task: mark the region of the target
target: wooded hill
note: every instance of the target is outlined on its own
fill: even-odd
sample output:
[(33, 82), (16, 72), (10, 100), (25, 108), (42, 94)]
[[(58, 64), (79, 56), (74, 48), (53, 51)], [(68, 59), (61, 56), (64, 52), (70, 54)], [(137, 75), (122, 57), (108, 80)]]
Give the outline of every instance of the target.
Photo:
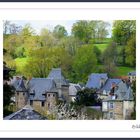
[(123, 75), (127, 75), (129, 71), (135, 70), (136, 62), (136, 20), (119, 20), (113, 21), (112, 32), (111, 38), (107, 38), (110, 31), (109, 30), (110, 24), (104, 21), (96, 20), (86, 21), (88, 20), (80, 20), (72, 25), (71, 35), (68, 34), (64, 26), (60, 25), (55, 26), (51, 32), (49, 29), (45, 28), (42, 29), (40, 34), (36, 34), (34, 29), (28, 24), (22, 27), (9, 21), (4, 21), (4, 30), (3, 28), (4, 42), (3, 46), (4, 48), (4, 60), (9, 68), (16, 69), (14, 75), (24, 75), (26, 78), (31, 77), (47, 77), (49, 71), (53, 68), (61, 67), (64, 74), (71, 82), (87, 82), (88, 77), (91, 73), (96, 72), (100, 73), (102, 72), (106, 72), (112, 77)]

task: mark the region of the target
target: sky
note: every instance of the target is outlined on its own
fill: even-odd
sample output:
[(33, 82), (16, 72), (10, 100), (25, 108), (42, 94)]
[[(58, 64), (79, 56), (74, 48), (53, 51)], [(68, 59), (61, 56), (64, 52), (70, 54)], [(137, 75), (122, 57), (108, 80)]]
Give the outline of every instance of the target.
[[(29, 21), (25, 20), (20, 20), (16, 21), (18, 20), (13, 21), (15, 20), (9, 22), (14, 23), (23, 27), (24, 26), (27, 24), (30, 24), (33, 29), (34, 29), (37, 34), (40, 34), (40, 32), (42, 28), (46, 28), (52, 31), (55, 26), (59, 24), (60, 25), (64, 26), (68, 33), (68, 35), (72, 35), (71, 34), (72, 25), (77, 21), (75, 20), (46, 20), (48, 21), (44, 20), (45, 21), (37, 20), (27, 20)], [(108, 36), (109, 38), (111, 35), (111, 33), (112, 21), (107, 21), (105, 22), (109, 22), (111, 26), (109, 30), (111, 30), (108, 32), (110, 32)]]

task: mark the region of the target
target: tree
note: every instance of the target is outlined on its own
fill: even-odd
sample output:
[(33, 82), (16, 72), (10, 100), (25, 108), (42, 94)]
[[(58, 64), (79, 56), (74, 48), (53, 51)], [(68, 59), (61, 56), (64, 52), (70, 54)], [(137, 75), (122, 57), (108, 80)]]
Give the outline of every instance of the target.
[(58, 25), (54, 27), (53, 33), (56, 38), (60, 39), (66, 36), (67, 36), (68, 33), (67, 32), (64, 26), (60, 25)]
[(30, 52), (30, 55), (27, 61), (27, 63), (24, 68), (24, 72), (25, 72), (27, 76), (39, 77), (46, 78), (48, 75), (49, 71), (53, 66), (53, 58), (49, 57), (49, 49), (47, 48), (38, 48), (34, 50), (31, 51), (33, 52)]
[(11, 23), (11, 22), (6, 20), (6, 21), (3, 22), (3, 33), (4, 35), (9, 34), (17, 34), (21, 31), (22, 27), (17, 25), (18, 24)]
[(62, 103), (64, 104), (60, 104), (53, 106), (50, 110), (50, 114), (46, 117), (50, 119), (61, 120), (84, 120), (88, 119), (88, 117), (86, 113), (81, 109), (78, 110), (74, 108), (74, 107), (69, 104), (66, 104)]
[(79, 39), (82, 43), (84, 43), (88, 44), (90, 39), (91, 39), (92, 34), (92, 30), (90, 30), (89, 26), (89, 22), (85, 20), (79, 20), (81, 21), (77, 21), (77, 22), (73, 24), (72, 29), (72, 33), (74, 36), (75, 37)]
[(136, 80), (132, 82), (132, 88), (134, 100), (134, 109), (132, 113), (131, 114), (131, 118), (135, 120), (136, 118)]
[(116, 20), (113, 24), (113, 28), (112, 32), (113, 36), (113, 40), (121, 45), (126, 45), (127, 43), (127, 42), (131, 36), (132, 35), (136, 33), (136, 21), (134, 20)]
[(72, 34), (77, 38), (83, 43), (84, 43), (88, 44), (91, 39), (98, 40), (99, 42), (103, 41), (104, 37), (105, 39), (108, 34), (108, 31), (109, 23), (102, 21), (98, 20), (100, 21), (94, 21), (80, 20), (73, 24), (72, 30)]
[(116, 73), (116, 69), (115, 65), (116, 67), (117, 55), (117, 49), (116, 42), (115, 44), (114, 42), (110, 44), (106, 49), (103, 54), (103, 62), (105, 71), (110, 75), (114, 74), (115, 71)]
[(106, 38), (109, 33), (107, 32), (109, 32), (108, 29), (108, 27), (111, 25), (107, 22), (106, 22), (99, 20), (100, 21), (96, 21), (95, 31), (94, 35), (95, 33), (95, 38), (97, 39), (98, 43), (101, 43), (102, 42), (104, 38)]
[(47, 30), (49, 29), (43, 28), (41, 31), (40, 38), (40, 42), (42, 47), (54, 47), (55, 46), (57, 41), (51, 32), (52, 31)]
[(93, 50), (93, 47), (90, 47), (84, 46), (82, 47), (77, 49), (77, 51), (73, 61), (72, 70), (73, 68), (73, 78), (75, 81), (76, 82), (81, 82), (79, 81), (86, 82), (88, 75), (93, 72), (96, 68), (97, 60), (96, 56)]
[(77, 92), (76, 98), (74, 104), (80, 106), (82, 105), (87, 106), (96, 106), (101, 105), (101, 100), (99, 99), (95, 89), (92, 89), (86, 88), (82, 90)]
[(11, 78), (10, 73), (11, 69), (7, 67), (6, 68), (6, 63), (4, 63), (3, 68), (3, 79), (4, 77), (3, 81), (4, 80), (3, 84), (4, 82), (3, 87), (3, 113), (4, 117), (12, 113), (12, 112), (9, 108), (9, 107), (12, 102), (11, 98), (14, 94), (14, 88), (12, 86), (8, 85), (7, 81), (9, 81), (10, 76)]
[(127, 45), (125, 49), (126, 57), (126, 63), (130, 65), (131, 66), (135, 67), (136, 65), (136, 36), (134, 35), (128, 40)]
[(8, 20), (4, 21), (3, 22), (3, 34), (6, 35), (9, 31), (10, 21), (6, 21)]

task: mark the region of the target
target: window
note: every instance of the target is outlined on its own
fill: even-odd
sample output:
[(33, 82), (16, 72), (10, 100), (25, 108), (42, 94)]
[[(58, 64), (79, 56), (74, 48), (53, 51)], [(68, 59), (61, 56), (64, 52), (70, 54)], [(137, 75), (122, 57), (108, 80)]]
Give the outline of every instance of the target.
[(50, 107), (50, 103), (48, 103), (48, 109)]
[(55, 97), (55, 94), (53, 94), (53, 97)]
[(114, 103), (112, 102), (110, 102), (110, 109), (113, 109), (114, 107)]
[(45, 106), (45, 102), (43, 100), (41, 103), (42, 108), (43, 107)]
[(113, 112), (110, 112), (110, 119), (113, 119)]
[(48, 94), (48, 97), (50, 97), (50, 94)]
[(33, 100), (30, 100), (30, 104), (32, 107), (33, 103)]

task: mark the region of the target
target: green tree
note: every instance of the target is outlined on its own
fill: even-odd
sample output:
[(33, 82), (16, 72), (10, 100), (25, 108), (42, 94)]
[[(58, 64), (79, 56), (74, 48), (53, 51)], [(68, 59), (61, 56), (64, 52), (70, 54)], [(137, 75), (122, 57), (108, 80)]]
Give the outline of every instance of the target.
[(40, 42), (42, 47), (52, 47), (56, 46), (57, 40), (53, 35), (53, 33), (47, 29), (45, 28), (44, 27), (41, 31), (40, 38)]
[(11, 69), (6, 66), (6, 63), (4, 63), (3, 68), (3, 79), (4, 77), (3, 81), (4, 80), (3, 84), (4, 82), (3, 87), (3, 113), (4, 117), (12, 113), (12, 109), (11, 111), (9, 108), (12, 102), (11, 98), (14, 94), (14, 88), (12, 86), (8, 85), (7, 80), (8, 82), (10, 77), (11, 77), (10, 73)]
[(116, 20), (116, 22), (115, 20), (113, 24), (113, 28), (112, 32), (114, 41), (120, 44), (121, 45), (126, 45), (128, 40), (129, 40), (132, 35), (136, 33), (136, 21), (134, 20)]
[(24, 68), (24, 72), (25, 72), (27, 76), (40, 77), (45, 77), (43, 78), (47, 77), (49, 70), (52, 68), (53, 64), (53, 59), (49, 57), (49, 49), (47, 48), (38, 48), (34, 50), (32, 50), (31, 54), (30, 52), (30, 57), (29, 55), (27, 63)]
[(96, 55), (93, 50), (93, 47), (88, 47), (84, 46), (82, 47), (77, 49), (77, 51), (73, 61), (74, 61), (72, 66), (73, 70), (73, 77), (76, 82), (80, 82), (80, 81), (84, 82), (86, 81), (89, 74), (93, 72), (96, 68), (97, 60)]
[(82, 43), (84, 43), (88, 44), (90, 39), (91, 39), (92, 33), (92, 31), (89, 27), (89, 22), (85, 20), (79, 20), (81, 21), (77, 21), (77, 22), (73, 24), (72, 29), (72, 33), (74, 36), (75, 37), (79, 39)]
[(117, 49), (116, 42), (115, 44), (114, 42), (110, 44), (106, 49), (103, 54), (103, 61), (105, 73), (106, 71), (110, 76), (114, 74), (116, 72), (116, 68), (115, 65), (116, 67), (117, 53)]
[(53, 33), (56, 38), (60, 39), (66, 36), (67, 36), (68, 33), (67, 32), (64, 26), (60, 25), (58, 25), (54, 27)]
[(92, 89), (86, 88), (82, 90), (77, 92), (76, 98), (74, 104), (79, 106), (83, 105), (84, 106), (96, 106), (101, 105), (101, 100), (99, 99), (95, 89)]
[(126, 63), (130, 65), (131, 66), (135, 67), (136, 65), (136, 36), (134, 35), (128, 40), (127, 45), (125, 49), (126, 57)]

